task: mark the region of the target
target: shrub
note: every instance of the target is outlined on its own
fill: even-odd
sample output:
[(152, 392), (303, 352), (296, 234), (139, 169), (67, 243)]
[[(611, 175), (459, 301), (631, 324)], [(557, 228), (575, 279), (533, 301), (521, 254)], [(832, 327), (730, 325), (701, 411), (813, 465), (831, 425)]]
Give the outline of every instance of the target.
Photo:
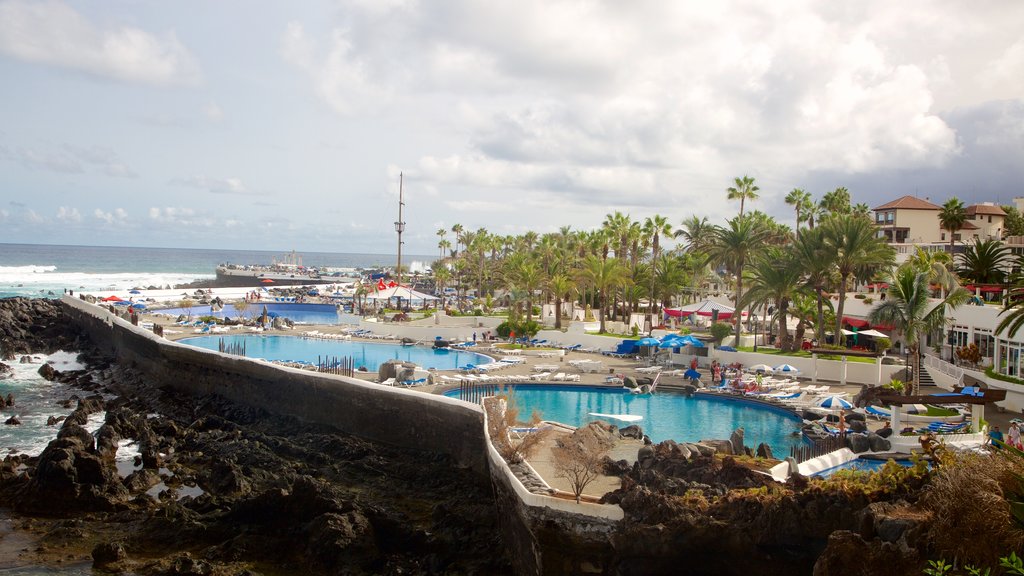
[(885, 351), (890, 349), (892, 345), (890, 338), (884, 338), (880, 337), (875, 339), (876, 347), (879, 351)]
[(874, 299), (869, 297), (866, 297), (862, 299), (865, 304), (872, 304), (874, 300)]
[(474, 309), (474, 316), (482, 316), (483, 314), (483, 310), (479, 308), (475, 308), (477, 309)]
[(732, 328), (729, 324), (721, 323), (715, 323), (710, 327), (710, 331), (715, 340), (716, 343), (720, 343), (725, 337), (732, 333)]
[(856, 299), (864, 300), (868, 297), (864, 294), (863, 294), (857, 293), (859, 294), (855, 294), (854, 297)]

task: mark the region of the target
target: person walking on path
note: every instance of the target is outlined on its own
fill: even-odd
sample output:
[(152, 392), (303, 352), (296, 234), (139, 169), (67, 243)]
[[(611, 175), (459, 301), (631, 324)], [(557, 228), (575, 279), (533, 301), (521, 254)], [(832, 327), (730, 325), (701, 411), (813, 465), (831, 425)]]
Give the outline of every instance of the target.
[(1011, 422), (1010, 426), (1008, 430), (1007, 441), (1008, 444), (1018, 449), (1022, 449), (1021, 433), (1019, 424), (1016, 422)]

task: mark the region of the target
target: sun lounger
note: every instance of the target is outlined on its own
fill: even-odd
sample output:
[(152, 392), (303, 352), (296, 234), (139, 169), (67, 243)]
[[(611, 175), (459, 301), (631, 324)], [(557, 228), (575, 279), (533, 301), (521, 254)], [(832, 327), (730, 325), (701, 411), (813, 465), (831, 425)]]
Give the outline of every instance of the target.
[(540, 381), (545, 379), (551, 376), (552, 372), (539, 372), (541, 373), (533, 374), (529, 378), (534, 381)]
[(866, 414), (874, 417), (880, 420), (883, 419), (888, 419), (892, 417), (891, 412), (878, 408), (874, 406), (867, 406), (864, 410)]
[(567, 375), (565, 374), (567, 373), (559, 372), (553, 376), (552, 379), (554, 381), (565, 381)]
[(564, 381), (569, 382), (580, 382), (580, 375), (578, 374), (566, 374), (564, 380)]
[(379, 383), (382, 385), (389, 386), (394, 386), (395, 382), (395, 378), (389, 378)]

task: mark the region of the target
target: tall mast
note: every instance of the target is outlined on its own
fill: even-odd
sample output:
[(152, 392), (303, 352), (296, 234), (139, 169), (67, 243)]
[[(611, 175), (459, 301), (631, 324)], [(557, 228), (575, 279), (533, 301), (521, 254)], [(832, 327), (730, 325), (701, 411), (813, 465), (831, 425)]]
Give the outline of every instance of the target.
[(402, 233), (404, 232), (405, 224), (402, 217), (404, 203), (403, 194), (403, 175), (400, 171), (400, 192), (398, 216), (398, 220), (394, 223), (396, 231), (398, 235), (398, 245), (396, 275), (397, 273), (397, 282), (400, 287), (401, 284), (401, 269), (402, 239)]

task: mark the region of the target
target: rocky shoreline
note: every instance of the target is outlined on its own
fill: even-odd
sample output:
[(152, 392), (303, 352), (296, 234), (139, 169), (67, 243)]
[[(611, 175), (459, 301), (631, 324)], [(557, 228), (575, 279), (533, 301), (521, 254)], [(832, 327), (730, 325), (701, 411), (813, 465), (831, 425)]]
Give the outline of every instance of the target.
[[(84, 392), (50, 444), (38, 457), (8, 456), (0, 466), (0, 507), (11, 510), (13, 528), (34, 538), (35, 545), (20, 552), (17, 565), (58, 566), (86, 563), (115, 573), (158, 574), (248, 574), (265, 573), (354, 574), (511, 573), (497, 529), (491, 488), (486, 477), (457, 467), (446, 457), (371, 443), (331, 429), (234, 405), (216, 397), (189, 398), (150, 386), (132, 368), (113, 364), (62, 325), (58, 304), (14, 299), (2, 301), (0, 337), (6, 357), (33, 351), (77, 348), (89, 370), (73, 372), (48, 371), (50, 378), (75, 385)], [(129, 476), (120, 477), (114, 458), (121, 440), (137, 441), (141, 455)], [(80, 425), (96, 411), (106, 411), (105, 422), (94, 438)], [(15, 329), (31, 317), (29, 330)], [(153, 496), (154, 486), (166, 486)]]

